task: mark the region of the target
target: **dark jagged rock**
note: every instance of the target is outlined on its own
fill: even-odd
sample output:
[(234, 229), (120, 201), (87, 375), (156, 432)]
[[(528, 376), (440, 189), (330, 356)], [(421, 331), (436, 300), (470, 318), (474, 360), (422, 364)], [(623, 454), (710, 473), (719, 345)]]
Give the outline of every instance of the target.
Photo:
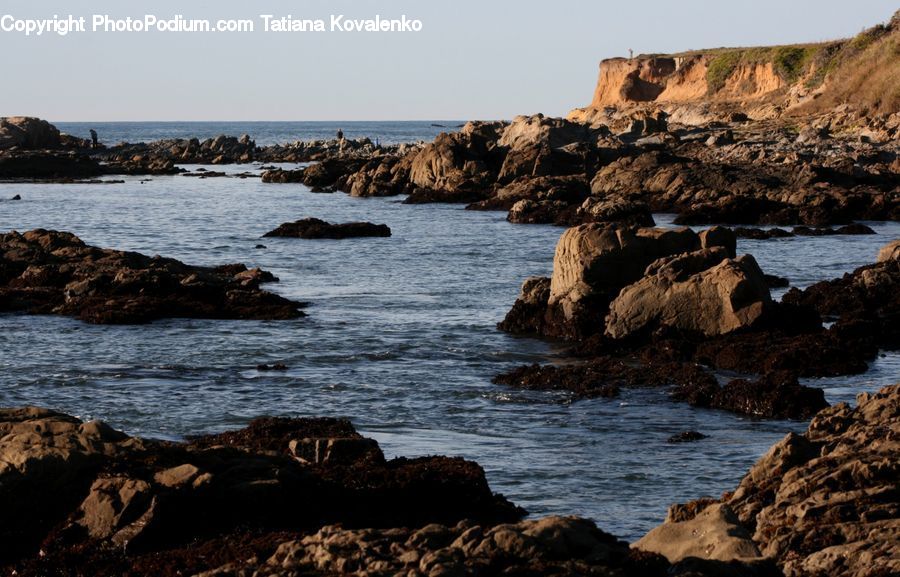
[(861, 267), (839, 279), (819, 282), (803, 290), (792, 289), (783, 297), (785, 302), (813, 307), (823, 317), (836, 320), (833, 330), (842, 331), (849, 336), (857, 334), (858, 338), (869, 337), (880, 347), (893, 349), (900, 348), (900, 260), (887, 260), (875, 264)]
[[(347, 421), (336, 419), (260, 419), (243, 430), (197, 438), (185, 444), (132, 438), (98, 421), (84, 423), (72, 417), (38, 408), (0, 410), (0, 455), (6, 467), (0, 468), (0, 494), (5, 505), (0, 512), (0, 567), (17, 575), (44, 575), (75, 570), (97, 575), (116, 575), (119, 567), (134, 559), (138, 567), (153, 555), (164, 571), (132, 571), (131, 575), (166, 575), (178, 573), (183, 548), (189, 545), (202, 549), (204, 542), (241, 541), (246, 535), (314, 532), (325, 524), (342, 523), (346, 527), (422, 527), (429, 523), (454, 524), (464, 519), (487, 525), (518, 520), (525, 513), (489, 490), (482, 468), (464, 459), (441, 457), (385, 460), (376, 442), (359, 435)], [(213, 569), (212, 562), (246, 561), (241, 548), (206, 559), (193, 555), (193, 562), (206, 563), (196, 570)]]
[(391, 237), (391, 230), (387, 225), (364, 222), (357, 222), (334, 224), (315, 218), (306, 218), (294, 222), (282, 224), (277, 228), (265, 234), (264, 237), (282, 237), (312, 239), (341, 239), (357, 237)]
[(403, 200), (403, 204), (424, 204), (439, 203), (466, 204), (478, 202), (483, 200), (489, 195), (488, 191), (476, 189), (469, 189), (459, 188), (451, 190), (441, 190), (420, 188), (416, 188), (410, 192), (407, 198)]
[(670, 436), (667, 440), (667, 442), (672, 444), (698, 441), (708, 437), (709, 436), (696, 431), (686, 431)]
[(104, 174), (104, 170), (95, 160), (69, 151), (31, 150), (11, 150), (0, 153), (0, 179), (18, 179), (61, 180), (82, 179), (94, 177)]
[(299, 309), (304, 305), (259, 289), (260, 283), (277, 281), (270, 273), (240, 265), (212, 268), (190, 266), (175, 260), (89, 246), (71, 233), (38, 229), (21, 234), (16, 232), (0, 235), (0, 311), (70, 315), (91, 323), (142, 323), (164, 318), (270, 319), (291, 319), (304, 315)]
[(856, 409), (842, 403), (818, 412), (803, 435), (791, 433), (773, 446), (751, 469), (734, 492), (726, 492), (720, 500), (705, 498), (683, 505), (673, 505), (665, 522), (636, 543), (635, 547), (665, 555), (673, 564), (687, 553), (698, 552), (697, 557), (747, 560), (748, 556), (772, 558), (784, 575), (851, 577), (896, 574), (900, 568), (900, 500), (896, 480), (900, 475), (900, 464), (896, 458), (900, 436), (900, 385), (893, 385), (873, 394), (858, 394)]
[(793, 373), (767, 373), (757, 381), (749, 381), (742, 379), (735, 379), (721, 387), (712, 379), (702, 384), (690, 383), (681, 384), (676, 388), (675, 397), (695, 406), (727, 410), (736, 413), (752, 415), (758, 417), (785, 419), (806, 419), (828, 406), (822, 390), (800, 385)]

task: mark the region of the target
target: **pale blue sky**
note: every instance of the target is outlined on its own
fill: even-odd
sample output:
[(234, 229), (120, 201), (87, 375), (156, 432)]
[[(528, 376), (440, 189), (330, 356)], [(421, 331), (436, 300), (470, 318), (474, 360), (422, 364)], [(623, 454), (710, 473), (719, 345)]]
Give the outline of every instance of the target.
[(252, 34), (81, 34), (35, 38), (0, 32), (0, 49), (4, 63), (4, 85), (0, 92), (0, 116), (26, 113), (59, 121), (142, 120), (359, 120), (507, 118), (522, 113), (562, 114), (591, 100), (599, 59), (636, 53), (669, 52), (700, 48), (819, 41), (850, 36), (890, 17), (898, 7), (896, 0), (763, 0), (736, 2), (720, 0), (646, 1), (555, 0), (551, 2), (499, 0), (397, 0), (123, 1), (1, 0), (0, 13), (22, 18), (51, 17), (55, 14), (137, 16), (147, 13), (167, 18), (179, 13), (189, 18), (257, 18), (262, 13), (328, 19), (332, 13), (354, 18), (405, 15), (423, 20), (424, 31), (412, 34), (333, 33), (267, 34), (258, 30)]

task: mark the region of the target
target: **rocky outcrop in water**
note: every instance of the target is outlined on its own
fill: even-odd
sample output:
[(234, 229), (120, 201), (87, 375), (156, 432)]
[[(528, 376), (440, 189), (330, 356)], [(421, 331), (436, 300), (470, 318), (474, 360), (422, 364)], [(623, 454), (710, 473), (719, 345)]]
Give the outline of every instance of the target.
[[(859, 269), (841, 279), (818, 283), (804, 290), (792, 289), (779, 303), (771, 300), (767, 279), (749, 254), (735, 259), (736, 239), (732, 231), (718, 226), (705, 231), (644, 229), (588, 224), (567, 230), (558, 241), (552, 279), (536, 277), (526, 280), (519, 298), (499, 327), (506, 331), (566, 339), (575, 343), (569, 354), (584, 360), (559, 367), (534, 365), (511, 370), (494, 379), (498, 384), (527, 389), (568, 391), (576, 398), (616, 395), (621, 387), (670, 387), (673, 398), (699, 406), (770, 418), (807, 418), (826, 405), (821, 389), (801, 385), (798, 379), (863, 373), (880, 349), (900, 347), (897, 298), (900, 274), (891, 244), (883, 250), (885, 261)], [(721, 384), (709, 370), (732, 371), (747, 375)], [(826, 328), (822, 319), (835, 321)]]
[(514, 332), (535, 332), (542, 335), (578, 338), (604, 332), (604, 320), (610, 305), (622, 289), (644, 277), (647, 267), (661, 258), (716, 246), (723, 247), (723, 256), (734, 256), (734, 239), (729, 230), (713, 229), (699, 235), (687, 228), (671, 230), (651, 228), (638, 228), (590, 223), (571, 228), (564, 232), (557, 245), (549, 290), (543, 305), (531, 289), (523, 291), (520, 301), (500, 325), (502, 329)]
[(315, 218), (308, 218), (284, 224), (262, 236), (267, 237), (284, 237), (310, 239), (341, 239), (359, 237), (391, 237), (391, 230), (387, 225), (364, 222), (355, 222), (334, 224)]
[(722, 560), (772, 558), (787, 577), (827, 576), (854, 577), (900, 573), (900, 499), (896, 482), (900, 475), (900, 384), (873, 394), (859, 394), (855, 409), (843, 403), (819, 412), (804, 435), (789, 434), (756, 463), (734, 492), (726, 493), (717, 504), (706, 498), (693, 505), (672, 507), (668, 520), (633, 546), (665, 555), (672, 563), (688, 555)]
[(270, 273), (238, 264), (213, 268), (190, 266), (176, 260), (90, 246), (71, 233), (37, 229), (22, 234), (15, 232), (0, 235), (0, 311), (68, 315), (93, 323), (142, 323), (164, 318), (267, 319), (291, 319), (304, 315), (299, 309), (304, 305), (260, 289), (260, 284), (276, 280)]

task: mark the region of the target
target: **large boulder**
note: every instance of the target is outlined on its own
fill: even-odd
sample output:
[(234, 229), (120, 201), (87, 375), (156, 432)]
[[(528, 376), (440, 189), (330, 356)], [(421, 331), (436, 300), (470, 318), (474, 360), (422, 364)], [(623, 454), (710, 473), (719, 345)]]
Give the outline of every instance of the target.
[(726, 561), (736, 559), (761, 561), (762, 557), (748, 530), (742, 526), (733, 511), (726, 505), (716, 503), (709, 506), (691, 519), (683, 521), (670, 521), (653, 529), (633, 545), (636, 549), (662, 554), (673, 564), (691, 557), (711, 560)]
[[(734, 236), (729, 229), (713, 229), (708, 233), (700, 235), (687, 228), (672, 229), (628, 227), (613, 223), (588, 223), (565, 230), (557, 245), (544, 314), (539, 314), (539, 306), (531, 293), (527, 302), (517, 302), (504, 321), (499, 325), (501, 329), (516, 332), (535, 332), (541, 335), (576, 339), (603, 332), (604, 320), (610, 303), (623, 288), (641, 279), (649, 265), (660, 258), (717, 246), (723, 247), (729, 257), (734, 245)], [(523, 296), (529, 292), (523, 286)], [(611, 215), (616, 209), (610, 206)], [(623, 207), (623, 215), (629, 212)]]
[(5, 117), (0, 119), (0, 150), (5, 150), (14, 147), (29, 149), (37, 149), (56, 148), (60, 146), (60, 133), (58, 129), (47, 121), (32, 117)]
[(613, 338), (624, 338), (649, 329), (664, 326), (702, 334), (708, 337), (724, 334), (751, 327), (762, 320), (772, 301), (764, 276), (752, 256), (745, 255), (733, 260), (728, 258), (727, 250), (720, 246), (658, 260), (648, 267), (645, 277), (624, 289), (611, 304), (605, 332)]
[(590, 141), (596, 131), (592, 130), (589, 125), (573, 122), (560, 118), (547, 118), (542, 113), (530, 116), (522, 115), (515, 117), (511, 123), (503, 130), (499, 140), (499, 145), (513, 149), (525, 148), (538, 144), (546, 144), (551, 148), (561, 148), (571, 144)]
[(577, 318), (588, 303), (599, 300), (608, 304), (621, 288), (640, 279), (649, 264), (661, 257), (692, 251), (700, 246), (698, 235), (689, 229), (627, 228), (591, 223), (568, 229), (561, 237), (555, 251), (548, 304), (560, 310), (564, 319), (569, 320)]

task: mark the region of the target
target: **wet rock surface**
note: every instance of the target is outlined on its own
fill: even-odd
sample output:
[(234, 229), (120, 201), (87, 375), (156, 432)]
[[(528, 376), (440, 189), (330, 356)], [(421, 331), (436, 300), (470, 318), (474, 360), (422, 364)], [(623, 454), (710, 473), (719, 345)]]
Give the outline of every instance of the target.
[(212, 268), (191, 266), (173, 259), (89, 246), (71, 233), (36, 229), (22, 234), (15, 232), (0, 235), (0, 311), (74, 316), (87, 322), (103, 324), (142, 323), (164, 318), (271, 319), (290, 319), (304, 316), (300, 310), (304, 305), (262, 290), (259, 284), (276, 280), (270, 273), (240, 264)]
[(391, 237), (391, 230), (387, 225), (364, 222), (357, 222), (334, 224), (315, 218), (306, 218), (294, 222), (281, 224), (278, 228), (266, 233), (263, 237), (282, 237), (312, 239), (341, 239), (357, 237)]
[(672, 561), (685, 554), (745, 559), (757, 555), (773, 559), (787, 577), (820, 575), (847, 576), (892, 575), (900, 572), (900, 495), (895, 482), (900, 475), (900, 385), (893, 385), (873, 394), (859, 394), (856, 407), (840, 404), (817, 413), (805, 434), (788, 434), (752, 467), (734, 492), (726, 493), (719, 502), (703, 498), (694, 505), (674, 506), (668, 520), (634, 545), (662, 554)]

